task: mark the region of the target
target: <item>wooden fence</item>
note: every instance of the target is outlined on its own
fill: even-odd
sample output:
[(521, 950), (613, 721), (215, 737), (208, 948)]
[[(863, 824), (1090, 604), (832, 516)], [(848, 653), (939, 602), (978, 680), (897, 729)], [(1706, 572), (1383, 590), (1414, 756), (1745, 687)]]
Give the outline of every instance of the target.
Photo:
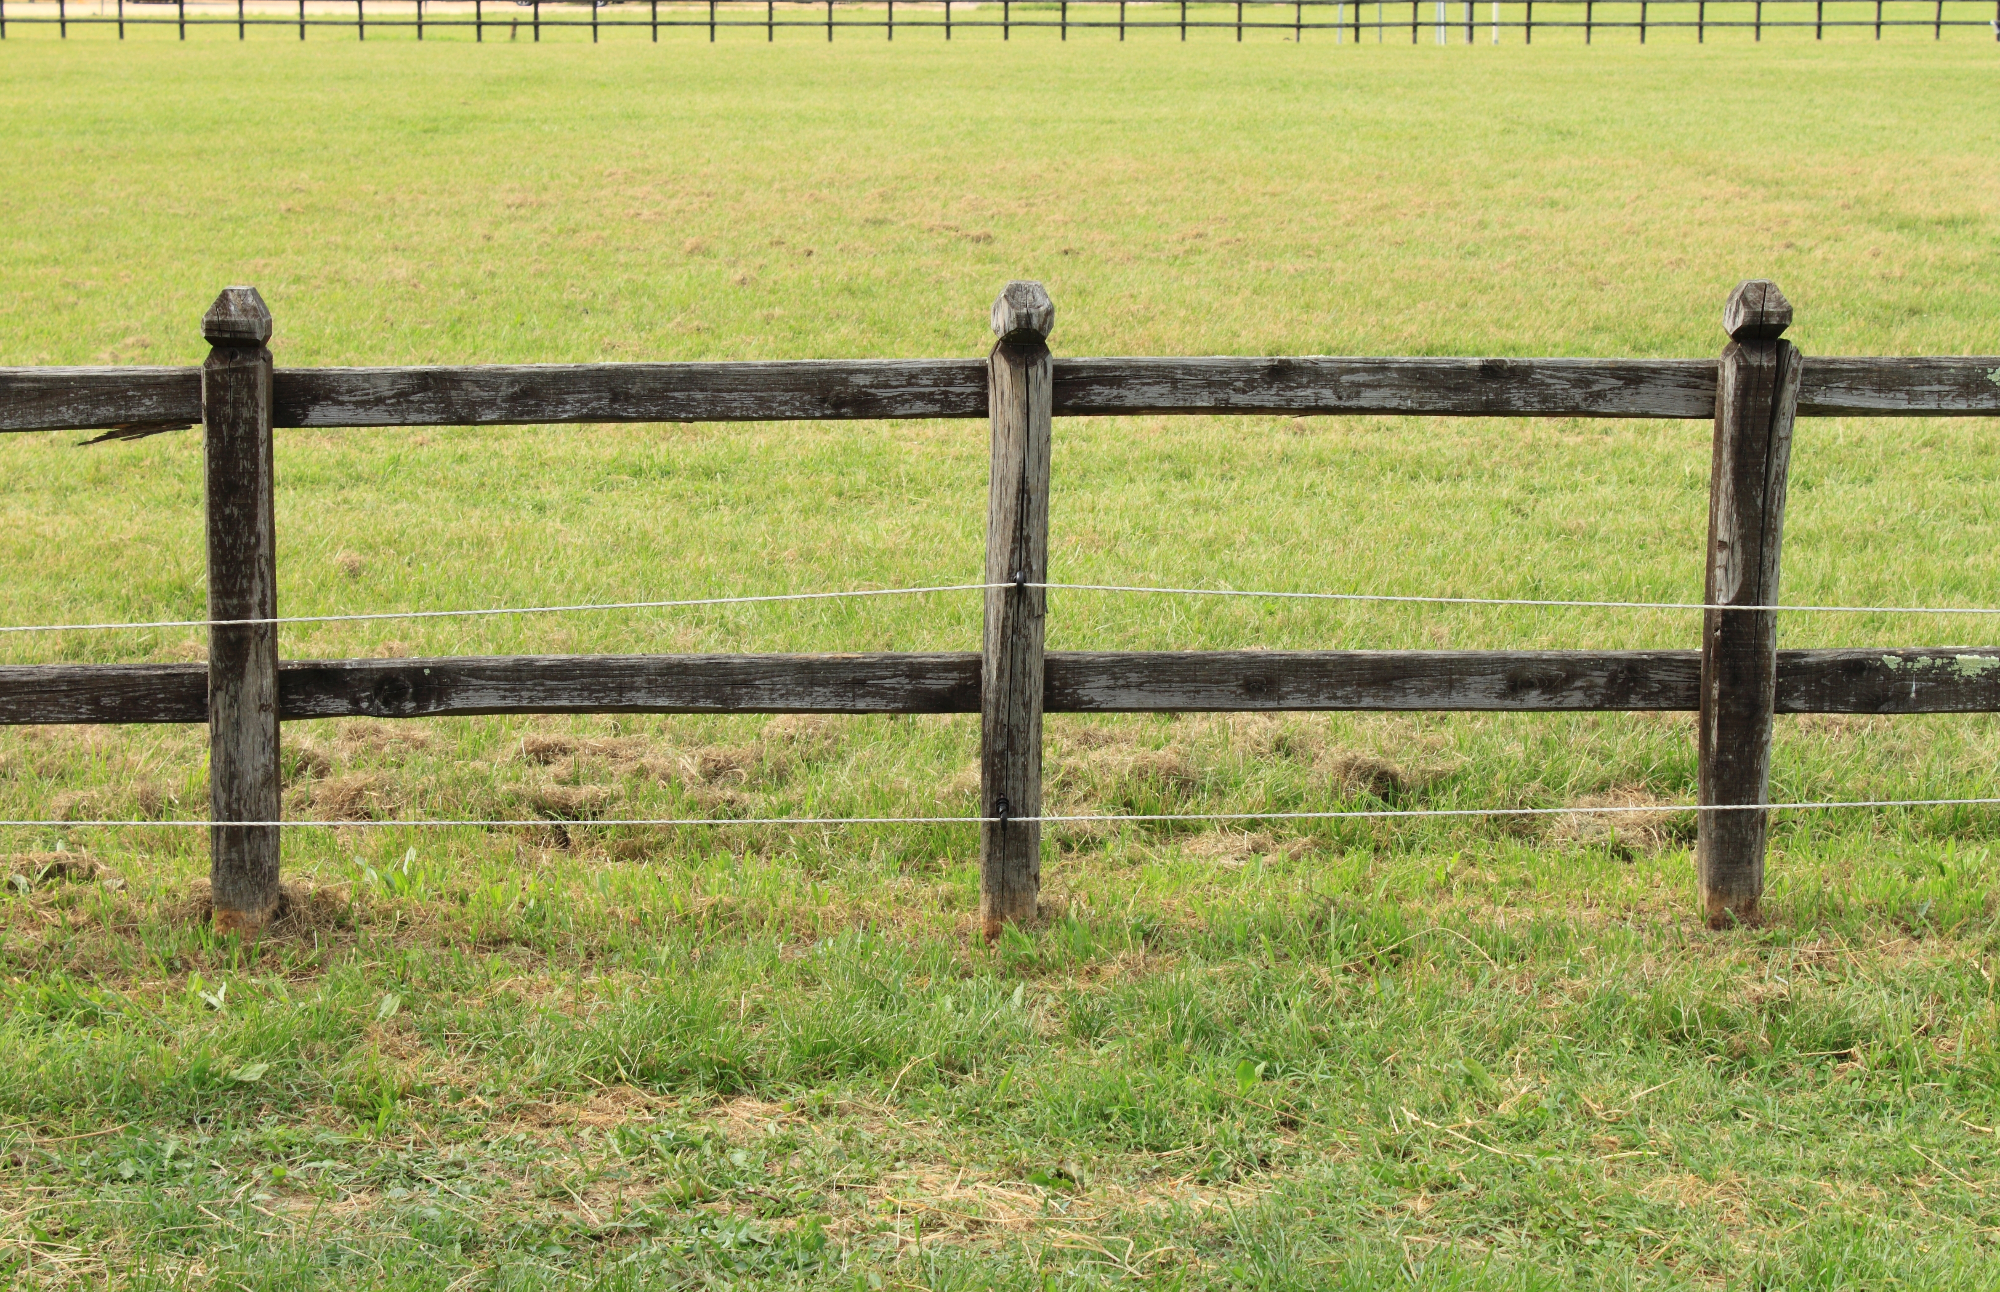
[[(1787, 471), (1795, 416), (2000, 416), (2000, 357), (1807, 358), (1782, 338), (1792, 310), (1774, 284), (1753, 280), (1729, 296), (1719, 360), (1242, 357), (1054, 359), (1046, 344), (1055, 311), (1039, 283), (1009, 283), (991, 313), (998, 340), (986, 360), (899, 360), (290, 369), (273, 367), (270, 315), (253, 287), (224, 290), (202, 322), (212, 352), (201, 368), (0, 368), (0, 431), (205, 428), (209, 621), (207, 664), (0, 666), (0, 723), (204, 723), (211, 729), (211, 860), (218, 926), (254, 932), (278, 902), (280, 723), (285, 720), (518, 713), (981, 713), (982, 912), (987, 935), (1034, 914), (1039, 883), (1042, 714), (1185, 711), (1330, 710), (1699, 711), (1698, 805), (1698, 828), (1697, 861), (1705, 911), (1714, 922), (1753, 918), (1761, 895), (1772, 714), (2000, 712), (2000, 650), (1776, 650), (1775, 611)], [(989, 418), (992, 443), (983, 650), (951, 653), (282, 660), (278, 653), (272, 462), (274, 428), (852, 419)], [(1398, 651), (1044, 652), (1052, 418), (1136, 414), (1544, 416), (1715, 420), (1705, 605), (1699, 651)]]
[(802, 29), (812, 34), (880, 30), (892, 42), (897, 29), (940, 30), (947, 41), (956, 30), (997, 29), (1006, 40), (1016, 31), (1054, 30), (1063, 41), (1072, 33), (1175, 31), (1184, 42), (1192, 31), (1267, 32), (1302, 40), (1307, 32), (1335, 43), (1426, 43), (1500, 43), (1505, 31), (1532, 45), (1535, 31), (1581, 33), (1587, 45), (1601, 33), (1628, 32), (1645, 44), (1650, 33), (1692, 32), (1699, 44), (1713, 32), (1746, 32), (1760, 42), (1766, 30), (1811, 28), (1816, 41), (1846, 29), (1870, 31), (1878, 42), (1886, 31), (1909, 27), (1941, 41), (1947, 29), (1982, 29), (2000, 41), (2000, 0), (1538, 0), (1492, 0), (1363, 0), (1228, 0), (1224, 3), (1178, 0), (1061, 0), (1016, 8), (1012, 0), (933, 0), (905, 7), (900, 17), (894, 0), (667, 0), (605, 0), (605, 4), (530, 0), (377, 0), (372, 17), (366, 0), (286, 0), (30, 0), (0, 1), (0, 40), (11, 25), (52, 26), (66, 40), (71, 26), (114, 26), (121, 41), (129, 27), (172, 26), (184, 41), (189, 27), (233, 27), (241, 41), (253, 27), (279, 28), (305, 41), (309, 28), (348, 29), (363, 41), (370, 31), (413, 31), (418, 41), (431, 34), (470, 31), (473, 39), (541, 40), (543, 31), (588, 31), (594, 44), (606, 30), (644, 29), (657, 43), (661, 29), (704, 28), (711, 42), (725, 29), (752, 29), (774, 42), (780, 29)]

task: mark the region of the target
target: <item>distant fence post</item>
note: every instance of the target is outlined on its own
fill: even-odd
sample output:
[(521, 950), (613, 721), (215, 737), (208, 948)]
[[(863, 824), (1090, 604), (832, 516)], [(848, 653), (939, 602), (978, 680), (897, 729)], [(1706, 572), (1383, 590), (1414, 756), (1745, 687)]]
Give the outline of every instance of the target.
[[(1730, 296), (1723, 321), (1732, 340), (1722, 351), (1718, 372), (1705, 595), (1707, 605), (1774, 605), (1778, 597), (1781, 540), (1790, 447), (1803, 367), (1798, 350), (1780, 337), (1792, 320), (1792, 307), (1773, 282), (1755, 280), (1741, 283)], [(1775, 691), (1776, 617), (1774, 610), (1736, 611), (1709, 609), (1704, 614), (1698, 732), (1698, 805), (1766, 804)], [(1696, 857), (1704, 912), (1712, 926), (1756, 918), (1763, 886), (1767, 815), (1763, 810), (1700, 811)]]
[(981, 827), (981, 918), (985, 938), (994, 940), (1005, 924), (1032, 920), (1038, 905), (1041, 830), (1040, 817), (1046, 590), (1026, 585), (1046, 582), (1052, 419), (1052, 359), (1045, 339), (1053, 327), (1054, 308), (1041, 283), (1011, 281), (993, 306), (991, 320), (997, 339), (988, 360), (991, 465), (985, 582), (1010, 586), (987, 588), (983, 645), (980, 812), (991, 819)]
[[(255, 288), (231, 286), (220, 295), (203, 318), (203, 333), (213, 348), (202, 369), (209, 619), (270, 619), (276, 615), (273, 486), (271, 317)], [(276, 822), (280, 812), (277, 626), (265, 624), (211, 624), (209, 659), (210, 800), (212, 821)], [(225, 825), (211, 825), (213, 922), (216, 930), (253, 935), (276, 913), (279, 897), (279, 829), (275, 824)]]

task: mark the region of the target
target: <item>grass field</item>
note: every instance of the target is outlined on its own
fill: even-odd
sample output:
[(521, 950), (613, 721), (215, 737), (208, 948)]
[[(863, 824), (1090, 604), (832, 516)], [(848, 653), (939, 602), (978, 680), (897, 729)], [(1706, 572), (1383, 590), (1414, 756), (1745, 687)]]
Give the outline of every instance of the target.
[[(199, 918), (200, 832), (11, 828), (0, 936), (0, 1275), (21, 1286), (635, 1287), (1993, 1287), (2000, 1284), (2000, 910), (1993, 813), (1944, 810), (1802, 816), (1775, 825), (1767, 926), (1712, 934), (1696, 923), (1685, 814), (1577, 821), (1055, 831), (1041, 926), (975, 947), (976, 839), (962, 829), (616, 831), (591, 815), (931, 814), (972, 808), (973, 720), (619, 719), (289, 725), (287, 812), (303, 817), (540, 815), (534, 831), (311, 830), (285, 842), (301, 913), (260, 946), (217, 942)], [(988, 303), (1011, 276), (1048, 282), (1059, 353), (1713, 354), (1726, 291), (1747, 275), (1785, 286), (1808, 354), (2000, 352), (2000, 138), (1989, 42), (1495, 50), (1096, 42), (578, 45), (111, 43), (96, 35), (0, 46), (0, 363), (194, 362), (200, 312), (223, 284), (256, 283), (274, 311), (280, 364), (981, 354)], [(986, 467), (983, 423), (281, 432), (278, 451), (281, 614), (475, 606), (971, 581), (979, 569)], [(1077, 420), (1057, 425), (1052, 550), (1056, 579), (1515, 596), (1698, 599), (1709, 437), (1702, 424), (1270, 418)], [(1682, 803), (1693, 796), (1693, 724), (1682, 715), (1052, 719), (1052, 801), (1112, 811)], [(1993, 605), (2000, 570), (1991, 421), (1805, 422), (1794, 455), (1784, 596), (1791, 602)], [(201, 616), (199, 439), (184, 433), (81, 451), (70, 434), (0, 442), (6, 623)], [(971, 647), (973, 598), (304, 628), (283, 637), (287, 655)], [(1054, 595), (1051, 647), (1692, 646), (1688, 616), (1142, 601)], [(0, 817), (197, 816), (206, 806), (202, 732), (156, 728), (0, 732)], [(1781, 799), (1994, 795), (2000, 726), (1984, 718), (1781, 718), (1772, 792)], [(1784, 645), (1990, 643), (1978, 620), (1790, 616)], [(166, 631), (0, 639), (0, 661), (198, 659), (199, 635)]]

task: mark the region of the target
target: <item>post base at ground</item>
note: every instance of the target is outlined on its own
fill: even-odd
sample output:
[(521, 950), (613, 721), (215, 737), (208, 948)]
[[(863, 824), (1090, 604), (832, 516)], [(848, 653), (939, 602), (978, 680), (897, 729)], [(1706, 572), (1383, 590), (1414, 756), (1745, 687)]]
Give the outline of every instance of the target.
[(1703, 891), (1702, 902), (1708, 927), (1717, 930), (1753, 926), (1759, 923), (1761, 918), (1761, 900), (1757, 894), (1737, 895)]

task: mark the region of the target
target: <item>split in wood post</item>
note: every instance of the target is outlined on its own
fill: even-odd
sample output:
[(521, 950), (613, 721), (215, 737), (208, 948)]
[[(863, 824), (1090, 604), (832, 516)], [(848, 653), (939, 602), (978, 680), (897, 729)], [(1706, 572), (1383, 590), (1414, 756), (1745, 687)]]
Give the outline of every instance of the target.
[(1053, 365), (1046, 339), (1054, 322), (1054, 308), (1041, 283), (1010, 281), (992, 309), (992, 327), (998, 339), (988, 359), (991, 471), (985, 576), (986, 590), (981, 695), (981, 815), (998, 818), (982, 824), (981, 914), (984, 937), (996, 940), (1005, 924), (1031, 921), (1038, 906), (1041, 830), (1040, 817), (1046, 590), (1028, 585), (1046, 582), (1052, 419)]
[[(1773, 605), (1778, 601), (1781, 540), (1789, 456), (1802, 367), (1799, 351), (1780, 337), (1792, 320), (1791, 306), (1774, 283), (1760, 280), (1740, 283), (1727, 302), (1724, 325), (1732, 339), (1722, 352), (1718, 373), (1705, 596), (1708, 606)], [(1770, 610), (1736, 611), (1709, 609), (1704, 614), (1698, 743), (1698, 804), (1705, 807), (1767, 803), (1775, 688), (1776, 614)], [(1763, 887), (1767, 816), (1763, 810), (1700, 811), (1696, 856), (1703, 911), (1712, 927), (1756, 919)]]
[[(213, 348), (202, 369), (209, 619), (214, 620), (269, 619), (276, 617), (273, 487), (271, 316), (253, 287), (230, 287), (221, 294), (202, 319), (203, 334)], [(208, 668), (211, 820), (276, 823), (280, 813), (279, 720), (277, 625), (273, 623), (211, 624)], [(278, 910), (280, 829), (278, 825), (211, 825), (213, 925), (219, 931), (255, 935)]]

